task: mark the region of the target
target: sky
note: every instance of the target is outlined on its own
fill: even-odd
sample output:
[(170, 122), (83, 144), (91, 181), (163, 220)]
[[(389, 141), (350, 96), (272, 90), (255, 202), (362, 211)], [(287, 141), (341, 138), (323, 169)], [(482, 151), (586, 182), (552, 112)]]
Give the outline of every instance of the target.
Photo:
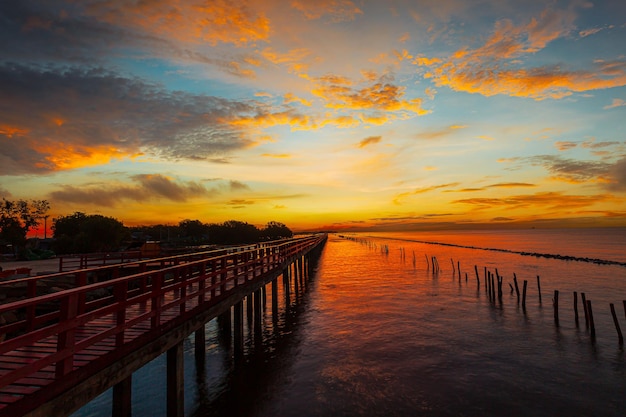
[(450, 0), (257, 0), (2, 0), (0, 7), (0, 198), (12, 199), (47, 199), (52, 217), (79, 212), (115, 217), (127, 225), (175, 224), (187, 218), (215, 224), (233, 219), (259, 225), (278, 220), (294, 230), (358, 230), (369, 231), (533, 227), (626, 226), (626, 1)]

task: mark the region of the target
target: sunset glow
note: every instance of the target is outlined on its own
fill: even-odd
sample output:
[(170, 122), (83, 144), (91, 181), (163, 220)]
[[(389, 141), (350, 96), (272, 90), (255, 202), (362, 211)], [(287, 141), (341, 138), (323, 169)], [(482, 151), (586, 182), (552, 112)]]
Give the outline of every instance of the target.
[(210, 223), (234, 219), (260, 225), (274, 219), (296, 230), (406, 230), (464, 228), (626, 226), (626, 2), (614, 1), (410, 1), (178, 0), (134, 1), (118, 0), (8, 0), (0, 5), (2, 52), (0, 59), (0, 199), (49, 199), (52, 218), (78, 211), (114, 216), (129, 225), (179, 222), (188, 218)]

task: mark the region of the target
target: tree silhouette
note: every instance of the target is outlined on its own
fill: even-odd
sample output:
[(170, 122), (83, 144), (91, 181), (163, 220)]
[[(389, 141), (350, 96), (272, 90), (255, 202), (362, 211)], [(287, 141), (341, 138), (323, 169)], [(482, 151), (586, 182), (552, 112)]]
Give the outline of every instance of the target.
[(23, 200), (12, 201), (3, 198), (0, 207), (0, 238), (13, 246), (14, 255), (17, 255), (18, 249), (22, 250), (26, 242), (26, 237), (29, 230), (38, 226), (41, 220), (46, 215), (51, 205), (47, 200), (33, 200), (29, 201)]

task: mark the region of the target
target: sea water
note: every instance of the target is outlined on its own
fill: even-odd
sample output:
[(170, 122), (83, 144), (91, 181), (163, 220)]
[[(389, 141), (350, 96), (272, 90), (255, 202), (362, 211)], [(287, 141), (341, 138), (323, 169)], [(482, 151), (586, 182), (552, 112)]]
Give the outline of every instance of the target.
[[(626, 293), (626, 233), (625, 229), (531, 230), (514, 231), (444, 232), (331, 235), (306, 287), (287, 299), (281, 285), (278, 314), (273, 316), (269, 298), (260, 335), (250, 323), (245, 323), (245, 352), (242, 360), (235, 360), (232, 347), (213, 321), (207, 324), (207, 355), (203, 365), (194, 361), (192, 337), (185, 341), (185, 414), (189, 416), (622, 416), (626, 415), (626, 362), (608, 306), (613, 303), (625, 334), (626, 322), (623, 302)], [(159, 357), (133, 375), (133, 416), (165, 416), (165, 357)], [(111, 395), (108, 391), (77, 412), (76, 416), (110, 416)], [(485, 287), (485, 271), (496, 273), (502, 277), (502, 298), (490, 299)], [(596, 333), (595, 339), (585, 323), (580, 293), (592, 302)], [(521, 307), (514, 290), (514, 275), (521, 287), (527, 282), (526, 308)], [(573, 291), (578, 293), (579, 322), (574, 321)], [(554, 291), (559, 291), (558, 323), (553, 308)], [(609, 261), (614, 264), (594, 263), (595, 259)], [(562, 260), (563, 255), (581, 260)]]

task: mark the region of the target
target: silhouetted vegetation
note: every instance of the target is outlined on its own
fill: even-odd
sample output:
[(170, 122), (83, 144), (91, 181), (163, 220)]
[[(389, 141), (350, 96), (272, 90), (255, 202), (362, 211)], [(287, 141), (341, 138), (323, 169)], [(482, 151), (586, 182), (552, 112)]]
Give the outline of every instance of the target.
[(274, 221), (268, 222), (265, 228), (259, 229), (255, 226), (245, 222), (230, 220), (219, 224), (215, 223), (209, 224), (203, 223), (198, 220), (187, 220), (180, 221), (178, 225), (157, 225), (133, 227), (129, 228), (134, 238), (140, 240), (156, 240), (168, 243), (172, 246), (197, 245), (227, 245), (253, 243), (261, 241), (293, 237), (293, 233), (286, 225)]
[(101, 252), (116, 251), (120, 249), (122, 242), (129, 239), (130, 235), (128, 229), (117, 219), (100, 215), (89, 215), (76, 211), (73, 215), (63, 216), (54, 219), (52, 229), (54, 233), (55, 242), (54, 247), (55, 252), (59, 254)]
[(33, 200), (29, 201), (23, 200), (12, 201), (3, 198), (0, 207), (0, 240), (6, 245), (10, 245), (14, 256), (23, 251), (27, 240), (26, 237), (29, 230), (38, 226), (42, 219), (47, 216), (50, 205), (48, 201), (44, 200)]

